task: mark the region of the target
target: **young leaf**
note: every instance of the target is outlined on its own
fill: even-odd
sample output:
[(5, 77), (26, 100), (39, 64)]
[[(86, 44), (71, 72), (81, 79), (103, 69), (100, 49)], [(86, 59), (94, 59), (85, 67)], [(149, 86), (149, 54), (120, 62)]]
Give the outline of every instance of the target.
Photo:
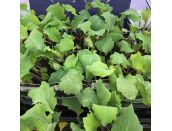
[(86, 22), (79, 24), (77, 27), (81, 29), (84, 33), (88, 33), (91, 29), (91, 22), (90, 21), (86, 21)]
[(95, 76), (105, 77), (111, 75), (113, 73), (113, 69), (109, 69), (108, 66), (100, 61), (96, 61), (98, 62), (95, 62), (91, 65), (86, 67), (86, 70), (93, 74)]
[(100, 61), (101, 59), (102, 58), (98, 55), (86, 49), (79, 51), (79, 55), (78, 53), (79, 59), (85, 68), (93, 63), (97, 61)]
[(26, 129), (34, 130), (35, 128), (40, 131), (42, 131), (48, 129), (48, 128), (51, 123), (51, 116), (47, 116), (45, 112), (47, 111), (45, 105), (38, 103), (40, 104), (37, 104), (26, 112), (25, 114), (20, 117), (20, 124), (21, 122), (23, 126), (27, 128)]
[(71, 68), (75, 67), (76, 64), (78, 60), (78, 57), (73, 54), (69, 56), (68, 56), (65, 61), (64, 64), (65, 67), (67, 68)]
[(57, 4), (51, 5), (47, 8), (47, 12), (51, 14), (56, 18), (62, 20), (67, 16), (64, 14), (64, 7), (62, 7), (59, 3), (55, 3)]
[(142, 45), (144, 50), (145, 50), (146, 53), (150, 53), (151, 51), (151, 34), (148, 32), (142, 32), (144, 33), (140, 32), (136, 34), (136, 38), (142, 41)]
[(79, 119), (79, 115), (82, 113), (83, 109), (82, 111), (81, 106), (77, 98), (76, 97), (72, 97), (66, 98), (68, 97), (63, 97), (62, 99), (62, 103), (63, 105), (68, 107), (68, 109), (70, 109), (74, 111), (75, 111), (75, 112), (77, 115)]
[(64, 52), (74, 49), (74, 43), (72, 38), (73, 37), (65, 33), (63, 36), (63, 39), (61, 39), (59, 44), (55, 47), (56, 50), (60, 52)]
[(86, 45), (91, 48), (94, 48), (93, 42), (90, 36), (87, 36), (84, 40), (85, 45)]
[(80, 93), (80, 91), (83, 87), (82, 81), (84, 77), (83, 77), (81, 73), (80, 73), (74, 69), (69, 70), (60, 80), (59, 87), (63, 92), (64, 90), (64, 93), (70, 95), (70, 94), (79, 95)]
[(89, 10), (82, 10), (78, 16), (75, 16), (71, 23), (72, 29), (76, 29), (78, 25), (84, 22), (84, 20), (88, 19), (90, 16), (90, 15), (88, 11)]
[(136, 85), (136, 79), (133, 77), (128, 76), (128, 77), (125, 78), (119, 77), (116, 82), (118, 83), (116, 83), (117, 85), (117, 90), (122, 93), (123, 96), (130, 100), (134, 100), (136, 97), (138, 93), (138, 91)]
[(134, 114), (133, 106), (131, 105), (128, 107), (124, 107), (122, 110), (122, 112), (120, 116), (118, 117), (117, 118), (115, 122), (112, 127), (111, 131), (143, 131), (143, 128), (141, 124), (140, 124), (138, 119), (135, 113)]
[(112, 11), (112, 7), (111, 7), (107, 4), (104, 3), (99, 0), (93, 0), (91, 3), (92, 7), (95, 8), (99, 8), (101, 14), (102, 13), (107, 11), (110, 12)]
[(115, 52), (114, 54), (110, 56), (111, 65), (112, 64), (122, 65), (125, 69), (126, 68), (131, 65), (130, 64), (130, 63), (127, 59), (124, 54), (122, 54)]
[(140, 94), (141, 94), (142, 98), (142, 102), (146, 105), (150, 106), (151, 104), (151, 83), (149, 81), (145, 81), (140, 79), (137, 79), (137, 84), (136, 82), (137, 88), (138, 89)]
[(96, 95), (93, 89), (88, 87), (84, 89), (82, 93), (83, 94), (78, 97), (80, 102), (83, 106), (83, 107), (87, 107), (91, 109), (93, 103), (94, 104), (98, 104), (97, 96)]
[(76, 124), (72, 122), (70, 124), (70, 129), (71, 127), (72, 131), (85, 131), (85, 130), (80, 128), (79, 125)]
[(86, 130), (87, 131), (97, 131), (97, 129), (101, 124), (93, 114), (94, 113), (91, 113), (86, 115), (88, 116), (83, 118), (84, 127)]
[(46, 34), (50, 40), (52, 40), (54, 42), (59, 42), (61, 37), (60, 38), (60, 34), (59, 30), (58, 30), (54, 27), (48, 27), (50, 28), (46, 28), (43, 30), (44, 34)]
[(21, 78), (26, 75), (29, 74), (31, 68), (35, 66), (34, 65), (36, 61), (36, 59), (31, 61), (31, 55), (30, 57), (28, 52), (29, 51), (25, 52), (25, 54), (21, 56), (20, 63), (20, 78)]
[(116, 85), (117, 75), (116, 77), (115, 73), (112, 73), (109, 77), (109, 84), (111, 91), (112, 91), (116, 90), (117, 86)]
[(130, 20), (135, 21), (139, 21), (140, 20), (140, 16), (138, 12), (135, 10), (133, 9), (129, 9), (122, 13), (122, 16), (123, 14), (126, 18), (127, 16)]
[(106, 54), (112, 50), (114, 46), (114, 42), (113, 42), (111, 37), (108, 37), (104, 38), (95, 42), (95, 45), (99, 51), (104, 52)]
[(90, 17), (89, 20), (91, 23), (91, 29), (95, 31), (99, 31), (100, 30), (105, 29), (106, 25), (102, 19), (97, 15), (94, 15)]
[(25, 28), (21, 23), (20, 25), (20, 41), (23, 41), (21, 40), (27, 39), (28, 35), (27, 30), (26, 26)]
[(142, 11), (141, 16), (142, 14), (142, 19), (146, 22), (147, 22), (151, 15), (151, 10), (148, 8), (146, 8)]
[(44, 82), (42, 82), (40, 87), (39, 88), (35, 88), (29, 91), (28, 95), (32, 100), (33, 104), (41, 103), (45, 105), (45, 106), (49, 112), (53, 113), (54, 109), (57, 104), (56, 97), (55, 98), (55, 93), (54, 89), (50, 87), (48, 83)]
[(51, 83), (55, 83), (60, 82), (60, 80), (66, 73), (66, 71), (62, 68), (60, 68), (60, 69), (52, 73), (51, 74), (51, 75), (48, 81)]
[(98, 99), (98, 103), (101, 105), (107, 105), (110, 100), (111, 96), (111, 92), (109, 92), (109, 91), (105, 86), (102, 81), (103, 80), (100, 80), (96, 82), (96, 94)]
[(120, 95), (118, 95), (116, 91), (112, 91), (111, 95), (111, 99), (110, 100), (109, 105), (115, 107), (121, 107), (121, 100)]
[(139, 72), (145, 74), (150, 78), (151, 68), (151, 56), (149, 55), (142, 56), (140, 52), (136, 53), (138, 54), (133, 54), (130, 56), (130, 60), (132, 63), (132, 67), (138, 71)]
[(71, 12), (72, 14), (76, 16), (77, 15), (76, 12), (75, 7), (74, 9), (71, 5), (67, 4), (63, 5), (65, 4), (62, 5), (67, 12)]
[(114, 30), (114, 27), (116, 16), (112, 14), (109, 12), (105, 12), (101, 15), (105, 18), (106, 26), (107, 33), (109, 33), (109, 31)]
[(124, 38), (123, 35), (123, 33), (118, 26), (114, 26), (114, 30), (110, 31), (107, 35), (107, 36), (111, 37), (114, 42), (118, 42), (120, 40)]
[(30, 49), (28, 50), (36, 55), (39, 53), (44, 51), (45, 47), (46, 47), (44, 43), (43, 34), (37, 30), (33, 29), (29, 36), (25, 42), (27, 50), (28, 49)]
[(32, 13), (30, 13), (26, 15), (21, 18), (21, 23), (22, 25), (30, 30), (37, 29), (39, 26), (40, 22), (37, 17), (38, 16), (36, 16)]
[(97, 118), (101, 123), (101, 125), (105, 126), (104, 127), (108, 125), (106, 124), (112, 123), (112, 120), (113, 122), (116, 118), (117, 112), (118, 114), (118, 109), (115, 107), (106, 106), (102, 106), (94, 104), (93, 105), (92, 110), (93, 110), (95, 115)]
[(121, 40), (119, 44), (120, 48), (120, 51), (126, 53), (131, 53), (135, 51), (132, 49), (127, 41), (122, 40), (122, 42)]

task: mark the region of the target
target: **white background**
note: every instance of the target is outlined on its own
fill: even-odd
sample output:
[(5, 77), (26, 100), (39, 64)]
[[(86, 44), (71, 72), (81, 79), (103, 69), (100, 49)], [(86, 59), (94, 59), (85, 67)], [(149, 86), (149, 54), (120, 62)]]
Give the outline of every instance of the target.
[[(172, 1), (168, 0), (152, 0), (152, 62), (152, 131), (172, 131), (172, 77), (172, 15)], [(19, 5), (20, 1), (14, 0), (9, 1), (5, 0), (1, 1), (0, 8), (0, 55), (0, 121), (0, 131), (19, 131), (20, 115), (20, 77), (19, 79), (20, 71), (20, 51), (19, 42), (20, 38), (19, 37), (20, 33), (19, 29), (20, 9)]]

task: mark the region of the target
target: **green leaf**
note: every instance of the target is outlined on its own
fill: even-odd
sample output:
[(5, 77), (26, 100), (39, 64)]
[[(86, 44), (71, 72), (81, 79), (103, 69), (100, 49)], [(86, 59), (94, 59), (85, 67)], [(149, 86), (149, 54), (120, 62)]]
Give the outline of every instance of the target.
[(81, 108), (81, 106), (77, 98), (76, 97), (72, 97), (66, 98), (68, 97), (63, 97), (62, 99), (62, 103), (63, 105), (68, 107), (68, 109), (70, 109), (74, 111), (75, 111), (75, 113), (77, 114), (78, 118), (79, 116), (83, 111)]
[(27, 39), (28, 35), (27, 30), (26, 26), (25, 28), (21, 23), (20, 25), (20, 41), (23, 41), (21, 40)]
[(97, 15), (94, 15), (90, 17), (89, 20), (91, 23), (91, 29), (95, 31), (98, 31), (104, 29), (106, 25), (105, 24), (103, 20)]
[(142, 41), (142, 45), (144, 50), (145, 50), (146, 53), (151, 53), (151, 34), (148, 32), (142, 32), (144, 33), (140, 32), (136, 34), (136, 38)]
[(98, 104), (97, 96), (96, 95), (93, 89), (89, 87), (88, 87), (84, 89), (82, 93), (83, 94), (79, 96), (79, 99), (80, 103), (84, 106), (82, 107), (87, 107), (91, 109), (93, 103), (94, 104)]
[(133, 54), (130, 56), (130, 60), (132, 63), (132, 67), (135, 69), (139, 72), (145, 74), (150, 78), (151, 70), (151, 56), (149, 55), (142, 56), (140, 52), (136, 53), (138, 54)]
[(94, 104), (93, 105), (92, 110), (93, 110), (95, 115), (97, 118), (101, 123), (101, 125), (105, 126), (103, 127), (108, 126), (106, 125), (112, 123), (112, 121), (116, 120), (116, 116), (118, 112), (118, 109), (115, 107), (106, 106), (102, 106)]
[[(77, 27), (83, 31), (85, 33), (87, 33), (91, 36), (95, 36), (95, 35), (99, 36), (103, 36), (104, 32), (105, 32), (105, 28), (101, 29), (96, 31), (91, 28), (92, 24), (90, 21), (86, 21), (86, 22), (79, 24)], [(96, 28), (97, 28), (97, 27), (96, 26)]]
[(84, 78), (81, 73), (80, 73), (74, 69), (69, 70), (60, 80), (59, 87), (63, 92), (64, 90), (64, 93), (70, 95), (70, 94), (79, 95), (81, 90), (83, 87), (82, 81)]
[(138, 11), (133, 9), (129, 9), (122, 13), (122, 16), (123, 14), (126, 18), (127, 16), (130, 20), (135, 21), (139, 21), (140, 20), (140, 16), (138, 12), (136, 12)]
[(111, 92), (109, 92), (109, 91), (105, 86), (102, 81), (103, 80), (100, 80), (96, 82), (96, 94), (98, 99), (98, 103), (101, 105), (107, 105), (110, 100), (111, 96)]
[(76, 70), (81, 73), (85, 72), (84, 71), (84, 68), (81, 62), (78, 60), (74, 68)]
[(83, 118), (84, 127), (86, 130), (87, 131), (97, 131), (97, 128), (101, 125), (99, 121), (100, 120), (96, 120), (98, 119), (92, 114), (94, 113), (91, 113), (86, 115), (88, 116)]
[(72, 14), (76, 16), (77, 15), (76, 12), (75, 7), (74, 9), (71, 5), (67, 4), (64, 5), (63, 3), (62, 5), (67, 12), (71, 12)]
[(113, 125), (111, 131), (143, 131), (143, 128), (138, 119), (135, 113), (134, 114), (133, 106), (131, 105), (128, 107), (124, 107), (122, 110), (122, 112), (120, 116), (118, 117), (117, 117), (116, 121)]
[(86, 21), (86, 22), (79, 24), (77, 27), (81, 29), (84, 33), (88, 33), (91, 29), (91, 22), (90, 21)]
[(70, 129), (71, 127), (72, 131), (85, 131), (85, 130), (80, 128), (79, 125), (76, 124), (72, 122), (70, 124)]
[(63, 39), (61, 39), (59, 44), (57, 44), (57, 47), (56, 45), (55, 49), (60, 52), (64, 52), (74, 49), (74, 43), (71, 35), (69, 35), (65, 33), (63, 36)]
[(150, 106), (151, 104), (151, 83), (149, 81), (145, 81), (140, 79), (137, 79), (137, 84), (136, 82), (137, 88), (138, 89), (140, 94), (141, 94), (142, 98), (142, 102), (146, 105)]
[(123, 76), (123, 73), (120, 65), (116, 65), (115, 67), (114, 65), (114, 72), (117, 78), (118, 77)]
[(53, 88), (49, 86), (49, 84), (45, 82), (42, 82), (40, 87), (39, 88), (35, 88), (29, 91), (28, 95), (32, 100), (33, 104), (41, 103), (44, 104), (48, 111), (51, 111), (49, 112), (53, 113), (54, 109), (57, 104), (56, 98), (55, 96), (55, 92)]
[(113, 42), (111, 37), (108, 37), (104, 38), (95, 42), (95, 45), (99, 51), (104, 52), (106, 54), (112, 50), (114, 46), (114, 42)]
[(37, 104), (33, 107), (27, 111), (26, 112), (25, 114), (20, 117), (20, 123), (22, 123), (22, 125), (26, 126), (26, 130), (27, 129), (29, 128), (30, 130), (28, 131), (33, 130), (36, 128), (36, 130), (42, 131), (48, 129), (49, 125), (50, 123), (51, 125), (51, 116), (47, 116), (45, 112), (47, 111), (45, 105), (38, 103), (40, 104)]
[(84, 42), (86, 46), (87, 44), (87, 47), (94, 48), (93, 42), (90, 36), (86, 36), (88, 37), (85, 37)]
[(131, 65), (130, 64), (130, 63), (127, 59), (124, 54), (122, 54), (115, 52), (114, 54), (110, 56), (111, 65), (112, 64), (122, 65), (125, 69), (126, 68)]
[(113, 73), (113, 69), (109, 69), (108, 66), (100, 61), (96, 61), (98, 62), (95, 62), (91, 65), (86, 67), (86, 70), (91, 73), (95, 76), (105, 77), (111, 75)]
[(116, 82), (118, 83), (116, 83), (117, 85), (117, 90), (122, 93), (123, 96), (130, 100), (134, 100), (136, 97), (138, 93), (138, 91), (136, 85), (136, 79), (132, 76), (133, 77), (129, 76), (128, 76), (125, 78), (119, 77)]
[(25, 54), (21, 56), (20, 61), (20, 78), (24, 77), (25, 75), (29, 74), (31, 68), (35, 66), (34, 65), (36, 61), (36, 59), (32, 61), (31, 62), (31, 57), (28, 52), (29, 51), (25, 52)]
[(101, 14), (102, 13), (107, 11), (111, 12), (113, 8), (109, 6), (109, 5), (104, 3), (99, 0), (95, 0), (91, 2), (91, 4), (93, 8), (99, 8)]
[(142, 19), (146, 22), (147, 22), (151, 15), (151, 10), (148, 8), (146, 8), (142, 11), (141, 16), (142, 14)]
[(84, 20), (88, 19), (90, 16), (90, 15), (88, 11), (89, 10), (82, 10), (78, 16), (75, 16), (71, 23), (72, 29), (76, 29), (78, 25), (84, 22)]
[(53, 122), (54, 122), (58, 123), (60, 120), (60, 118), (61, 112), (54, 112), (52, 115)]
[(30, 30), (37, 29), (39, 26), (40, 22), (37, 17), (38, 16), (36, 16), (32, 13), (30, 13), (26, 15), (21, 18), (21, 23), (22, 25)]
[(109, 77), (109, 84), (111, 91), (112, 91), (116, 90), (117, 86), (116, 85), (117, 75), (116, 77), (115, 73), (112, 73)]
[(45, 131), (54, 131), (56, 127), (57, 123), (55, 121), (54, 123), (50, 123)]
[(112, 91), (111, 95), (111, 99), (110, 100), (109, 105), (115, 107), (121, 107), (121, 100), (120, 95), (118, 95), (116, 91)]
[(120, 47), (120, 51), (126, 53), (131, 53), (135, 51), (130, 47), (130, 46), (128, 42), (124, 40), (123, 40), (121, 41), (120, 41), (119, 45)]
[(44, 28), (43, 30), (44, 34), (46, 34), (50, 40), (52, 40), (54, 42), (59, 42), (61, 37), (60, 38), (60, 34), (59, 29), (58, 31), (55, 27), (51, 27), (49, 28)]
[(116, 16), (112, 14), (109, 12), (105, 12), (101, 15), (105, 18), (106, 26), (107, 33), (112, 30), (114, 30), (114, 27)]
[(29, 50), (29, 51), (36, 55), (39, 54), (39, 53), (44, 51), (45, 47), (46, 47), (44, 43), (43, 34), (37, 30), (35, 29), (34, 28), (25, 42), (27, 50), (28, 48)]
[(51, 5), (47, 8), (47, 12), (51, 14), (56, 18), (62, 20), (67, 16), (64, 14), (64, 7), (63, 7), (58, 3), (55, 4)]
[(110, 31), (107, 35), (107, 36), (111, 37), (114, 42), (118, 42), (120, 40), (124, 38), (123, 35), (123, 33), (118, 26), (114, 26), (114, 30)]
[(73, 54), (69, 56), (68, 56), (65, 61), (64, 64), (65, 67), (67, 68), (71, 68), (75, 67), (76, 64), (78, 60), (78, 57)]
[(93, 52), (89, 51), (88, 49), (84, 49), (84, 50), (79, 51), (79, 55), (78, 53), (79, 59), (85, 68), (90, 65), (97, 61), (100, 61), (101, 59), (101, 57)]

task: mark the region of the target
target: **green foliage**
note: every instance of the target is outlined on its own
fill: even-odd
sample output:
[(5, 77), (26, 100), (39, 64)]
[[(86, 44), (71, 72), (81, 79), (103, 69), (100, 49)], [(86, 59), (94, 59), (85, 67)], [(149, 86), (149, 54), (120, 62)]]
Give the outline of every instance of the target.
[(53, 88), (50, 88), (48, 83), (42, 82), (40, 87), (38, 88), (32, 89), (28, 94), (28, 95), (32, 100), (33, 104), (41, 103), (47, 105), (44, 107), (47, 107), (47, 109), (49, 112), (53, 112), (54, 109), (57, 104), (56, 98), (55, 97), (55, 93)]
[[(21, 124), (20, 129), (24, 131), (30, 130), (34, 130), (34, 129), (42, 131), (41, 130), (51, 131), (54, 130), (56, 125), (58, 121), (54, 121), (53, 118), (54, 113), (58, 114), (60, 113), (54, 112), (54, 109), (57, 103), (55, 95), (54, 89), (49, 87), (49, 84), (45, 82), (42, 82), (41, 86), (38, 88), (37, 88), (30, 90), (28, 94), (31, 99), (32, 99), (34, 106), (30, 109), (23, 115), (20, 118), (20, 120)], [(47, 115), (46, 112), (47, 112), (51, 113)]]
[(83, 87), (82, 81), (84, 77), (83, 76), (83, 75), (74, 69), (69, 70), (60, 80), (59, 87), (62, 91), (64, 91), (65, 94), (72, 94), (79, 95), (81, 90)]
[(105, 77), (111, 75), (113, 73), (113, 69), (109, 69), (108, 66), (100, 61), (96, 61), (98, 62), (95, 62), (89, 66), (86, 67), (87, 71), (91, 73), (95, 76)]
[(94, 104), (98, 104), (98, 100), (96, 95), (93, 89), (88, 87), (84, 89), (82, 93), (83, 94), (79, 96), (79, 99), (80, 103), (84, 106), (82, 107), (87, 107), (91, 109), (93, 103)]
[(115, 52), (114, 54), (110, 56), (111, 64), (114, 64), (121, 65), (125, 68), (127, 68), (127, 66), (130, 66), (130, 63), (127, 59), (124, 54), (122, 54)]
[(117, 112), (118, 114), (118, 109), (115, 107), (106, 106), (102, 106), (94, 104), (93, 105), (92, 110), (93, 108), (94, 113), (97, 118), (101, 123), (104, 127), (108, 124), (115, 120), (116, 118)]
[(112, 50), (114, 46), (114, 42), (113, 42), (111, 37), (107, 37), (105, 38), (104, 38), (100, 40), (96, 41), (95, 45), (99, 51), (104, 52), (106, 54)]
[(86, 130), (87, 131), (97, 131), (97, 128), (101, 125), (99, 120), (97, 119), (93, 113), (91, 113), (86, 115), (88, 116), (83, 118), (84, 127)]
[(131, 105), (128, 107), (126, 107), (122, 108), (122, 110), (120, 116), (117, 117), (116, 121), (113, 125), (111, 131), (143, 131), (143, 127), (141, 126), (139, 121), (135, 113), (134, 114), (133, 106)]
[(138, 93), (138, 91), (136, 85), (136, 79), (132, 76), (128, 76), (125, 78), (119, 77), (116, 81), (117, 86), (117, 90), (122, 93), (123, 96), (130, 100), (134, 100), (136, 97)]
[(110, 100), (111, 96), (111, 92), (109, 92), (109, 91), (105, 86), (102, 81), (103, 80), (100, 80), (96, 82), (96, 92), (98, 100), (98, 103), (101, 105), (107, 105), (107, 104)]
[[(47, 14), (36, 17), (34, 10), (27, 10), (26, 5), (21, 5), (21, 10), (26, 12), (20, 16), (20, 78), (21, 84), (41, 83), (40, 87), (30, 90), (28, 95), (32, 100), (33, 107), (28, 110), (25, 114), (21, 116), (21, 131), (28, 131), (32, 130), (41, 131), (54, 131), (57, 124), (61, 122), (60, 117), (61, 113), (54, 111), (59, 109), (59, 103), (75, 112), (79, 123), (70, 123), (70, 127), (72, 131), (95, 131), (100, 130), (123, 131), (142, 131), (143, 129), (139, 122), (137, 117), (134, 112), (132, 106), (127, 107), (123, 103), (124, 99), (133, 102), (136, 100), (148, 106), (151, 106), (151, 29), (146, 26), (152, 12), (147, 8), (139, 13), (135, 10), (131, 9), (122, 12), (120, 16), (117, 16), (112, 13), (113, 8), (100, 0), (94, 0), (91, 2), (87, 2), (85, 9), (78, 13), (71, 5), (62, 5), (58, 3), (51, 5), (47, 8)], [(128, 18), (131, 23), (129, 24), (130, 30), (126, 29), (124, 22), (124, 18)], [(86, 117), (80, 120), (80, 115), (85, 111), (89, 111)], [(53, 87), (58, 91), (62, 91), (62, 96), (56, 96)], [(90, 9), (97, 9), (97, 13), (93, 15), (89, 14)], [(73, 17), (67, 17), (69, 12)], [(144, 28), (140, 25), (144, 22)], [(57, 104), (57, 98), (61, 100)], [(52, 88), (48, 83), (53, 84)], [(65, 124), (69, 125), (66, 121)]]

